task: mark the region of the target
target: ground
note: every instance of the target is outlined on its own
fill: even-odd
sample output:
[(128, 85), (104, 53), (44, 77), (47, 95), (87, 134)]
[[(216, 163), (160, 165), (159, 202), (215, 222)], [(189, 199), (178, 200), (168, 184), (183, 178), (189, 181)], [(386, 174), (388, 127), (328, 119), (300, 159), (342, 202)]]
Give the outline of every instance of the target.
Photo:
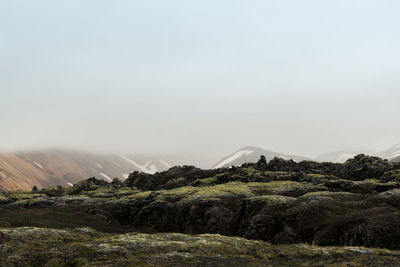
[(69, 188), (52, 187), (30, 192), (16, 191), (0, 194), (0, 266), (227, 266), (231, 265), (244, 266), (400, 266), (400, 165), (373, 157), (359, 155), (343, 164), (287, 161), (280, 159), (237, 167), (212, 170), (201, 170), (190, 166), (174, 167), (167, 171), (152, 175), (133, 172), (126, 181), (115, 180), (111, 183), (91, 178), (80, 182)]

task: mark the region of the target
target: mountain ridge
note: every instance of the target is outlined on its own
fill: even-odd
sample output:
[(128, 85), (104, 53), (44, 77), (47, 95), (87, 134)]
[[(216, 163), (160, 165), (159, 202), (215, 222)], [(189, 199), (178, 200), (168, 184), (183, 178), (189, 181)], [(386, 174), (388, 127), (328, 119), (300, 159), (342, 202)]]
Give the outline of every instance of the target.
[(391, 161), (400, 162), (400, 143), (381, 151), (375, 152), (367, 150), (344, 150), (324, 153), (315, 157), (309, 157), (272, 151), (270, 150), (255, 146), (245, 146), (224, 157), (215, 163), (211, 168), (216, 168), (234, 166), (239, 166), (245, 163), (255, 163), (261, 155), (265, 156), (267, 161), (269, 161), (275, 157), (286, 159), (292, 159), (295, 161), (310, 160), (320, 162), (324, 162), (343, 163), (359, 154), (366, 154), (379, 157)]
[[(187, 165), (187, 162), (194, 161), (183, 157), (178, 158), (173, 156), (129, 155), (107, 154), (97, 154), (73, 150), (59, 149), (49, 149), (45, 150), (21, 151), (13, 153), (5, 152), (0, 153), (0, 191), (21, 190), (30, 190), (34, 185), (40, 188), (56, 185), (66, 186), (70, 186), (88, 177), (94, 177), (105, 180), (109, 182), (116, 177), (122, 180), (126, 179), (132, 171), (138, 171), (150, 174), (166, 170), (177, 165)], [(267, 162), (276, 157), (284, 159), (292, 159), (297, 162), (305, 160), (322, 161), (342, 163), (359, 153), (357, 152), (342, 151), (324, 154), (314, 159), (307, 157), (282, 153), (269, 150), (254, 146), (246, 146), (239, 149), (215, 163), (210, 167), (213, 169), (241, 165), (245, 163), (255, 163), (261, 155), (265, 155)], [(387, 158), (391, 161), (396, 162), (400, 162), (400, 145), (398, 144), (376, 153), (371, 153), (371, 155)]]
[(237, 150), (228, 156), (223, 158), (212, 166), (213, 169), (219, 168), (223, 167), (238, 166), (245, 163), (253, 163), (257, 162), (261, 155), (265, 156), (266, 160), (269, 161), (276, 157), (284, 159), (293, 159), (294, 161), (311, 160), (310, 158), (301, 156), (282, 153), (268, 150), (255, 146), (246, 146)]
[(52, 149), (50, 150), (40, 150), (11, 153), (4, 153), (0, 154), (0, 190), (4, 191), (13, 190), (29, 190), (34, 186), (41, 188), (55, 185), (70, 186), (88, 177), (96, 177), (111, 182), (113, 178), (117, 177), (123, 180), (127, 178), (131, 172), (136, 171), (151, 173), (166, 170), (171, 166), (178, 163), (171, 158), (159, 158), (155, 156), (127, 155), (108, 154), (104, 155), (71, 150)]

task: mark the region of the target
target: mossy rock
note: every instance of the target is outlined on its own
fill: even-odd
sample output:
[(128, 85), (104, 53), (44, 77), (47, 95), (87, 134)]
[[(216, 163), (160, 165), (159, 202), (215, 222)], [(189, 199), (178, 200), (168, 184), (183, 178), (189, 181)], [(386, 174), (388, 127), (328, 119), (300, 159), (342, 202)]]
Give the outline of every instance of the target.
[[(231, 265), (240, 266), (379, 266), (383, 265), (394, 266), (400, 264), (400, 252), (360, 247), (320, 247), (303, 244), (289, 245), (273, 245), (266, 242), (234, 237), (229, 237), (216, 234), (189, 235), (174, 233), (145, 234), (141, 233), (117, 234), (106, 234), (93, 231), (69, 230), (57, 230), (42, 228), (15, 228), (13, 229), (0, 229), (0, 236), (6, 236), (0, 245), (0, 257), (4, 266), (30, 266), (34, 265), (45, 266), (227, 266)], [(13, 249), (8, 249), (11, 244)]]

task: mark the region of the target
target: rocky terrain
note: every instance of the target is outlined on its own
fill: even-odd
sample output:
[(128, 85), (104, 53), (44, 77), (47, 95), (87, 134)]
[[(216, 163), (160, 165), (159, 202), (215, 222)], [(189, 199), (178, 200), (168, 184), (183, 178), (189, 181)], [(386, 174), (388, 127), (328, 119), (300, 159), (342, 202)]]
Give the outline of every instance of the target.
[[(291, 159), (297, 162), (312, 160), (301, 156), (275, 152), (252, 146), (248, 146), (240, 149), (212, 165), (212, 160), (197, 156), (189, 155), (176, 156), (168, 155), (138, 155), (96, 154), (58, 149), (41, 150), (10, 153), (0, 153), (0, 191), (30, 190), (35, 184), (39, 189), (56, 185), (67, 187), (89, 177), (95, 177), (110, 182), (116, 177), (122, 180), (126, 179), (132, 171), (137, 171), (151, 174), (168, 170), (172, 166), (195, 162), (204, 167), (215, 169), (241, 165), (245, 163), (256, 163), (261, 155), (265, 156), (267, 162), (276, 157), (287, 160)], [(324, 161), (343, 163), (349, 158), (353, 157), (358, 153), (345, 151), (321, 155), (314, 160), (319, 162)], [(374, 153), (373, 155), (395, 162), (400, 162), (400, 145), (395, 145), (383, 151)]]
[(267, 242), (252, 240), (236, 237), (230, 237), (214, 234), (191, 235), (176, 233), (159, 233), (153, 234), (135, 233), (115, 234), (97, 232), (89, 228), (61, 229), (53, 229), (29, 227), (0, 229), (0, 266), (150, 266), (232, 266), (344, 266), (397, 266), (400, 260), (400, 252), (381, 249), (376, 249), (357, 247), (318, 247), (305, 244), (283, 245), (273, 245)]
[(234, 264), (241, 266), (291, 266), (295, 265), (338, 266), (375, 266), (379, 265), (398, 266), (400, 262), (400, 198), (400, 164), (360, 154), (344, 163), (320, 163), (309, 161), (298, 162), (276, 158), (268, 162), (262, 157), (255, 163), (248, 163), (238, 167), (204, 170), (189, 166), (173, 167), (166, 171), (153, 174), (133, 171), (125, 181), (114, 179), (111, 183), (94, 178), (87, 179), (67, 188), (59, 186), (29, 191), (14, 191), (0, 194), (0, 255), (4, 266), (38, 265), (59, 266), (83, 265), (106, 266), (170, 266), (174, 265), (223, 266)]

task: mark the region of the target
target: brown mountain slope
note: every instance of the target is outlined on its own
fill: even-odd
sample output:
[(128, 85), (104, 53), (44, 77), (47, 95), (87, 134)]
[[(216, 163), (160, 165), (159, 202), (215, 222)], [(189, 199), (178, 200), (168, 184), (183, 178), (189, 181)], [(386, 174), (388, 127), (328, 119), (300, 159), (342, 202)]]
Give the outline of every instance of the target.
[(45, 185), (48, 179), (46, 175), (42, 172), (20, 158), (13, 154), (7, 153), (0, 153), (0, 190), (6, 191), (11, 190), (29, 190), (35, 185)]
[(29, 190), (35, 185), (39, 188), (57, 185), (66, 186), (71, 186), (77, 182), (90, 177), (94, 177), (105, 180), (109, 182), (116, 177), (123, 179), (127, 178), (129, 174), (134, 171), (140, 171), (148, 173), (153, 173), (168, 169), (172, 165), (178, 164), (172, 158), (163, 159), (160, 157), (138, 156), (102, 155), (97, 155), (75, 151), (59, 150), (42, 150), (40, 151), (22, 152), (14, 154), (8, 153), (1, 154), (0, 161), (0, 190)]

